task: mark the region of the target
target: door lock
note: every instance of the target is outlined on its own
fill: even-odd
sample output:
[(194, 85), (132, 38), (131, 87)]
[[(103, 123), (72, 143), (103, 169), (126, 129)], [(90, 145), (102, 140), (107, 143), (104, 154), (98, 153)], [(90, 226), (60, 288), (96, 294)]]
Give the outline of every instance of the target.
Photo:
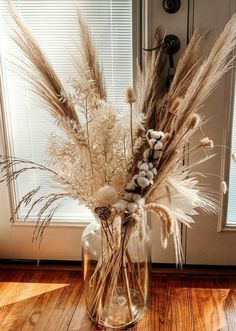
[(179, 0), (163, 0), (163, 7), (166, 12), (171, 14), (176, 13), (179, 9), (181, 5), (181, 1)]

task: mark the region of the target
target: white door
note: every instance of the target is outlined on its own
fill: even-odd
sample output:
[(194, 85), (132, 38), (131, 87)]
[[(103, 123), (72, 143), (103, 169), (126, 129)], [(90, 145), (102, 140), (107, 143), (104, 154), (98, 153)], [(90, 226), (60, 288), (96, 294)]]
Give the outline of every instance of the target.
[[(234, 216), (236, 200), (234, 186), (235, 188), (236, 168), (232, 161), (231, 163), (230, 190), (229, 194), (222, 196), (221, 189), (221, 183), (224, 179), (228, 184), (229, 178), (230, 150), (222, 146), (230, 146), (231, 142), (233, 107), (233, 102), (235, 90), (234, 74), (230, 74), (226, 75), (216, 90), (209, 99), (202, 110), (207, 118), (212, 119), (202, 128), (205, 134), (213, 139), (216, 147), (217, 156), (196, 170), (209, 174), (205, 181), (207, 181), (219, 196), (219, 206), (220, 210), (218, 215), (205, 215), (201, 213), (196, 219), (196, 223), (189, 229), (183, 228), (183, 248), (185, 255), (185, 263), (190, 264), (223, 265), (236, 265), (236, 212)], [(152, 1), (149, 14), (152, 19), (152, 34), (157, 25), (161, 25), (163, 31), (167, 34), (175, 34), (181, 39), (182, 51), (195, 29), (211, 31), (208, 38), (205, 42), (205, 46), (203, 52), (209, 52), (214, 42), (235, 10), (235, 0), (186, 0), (181, 2), (181, 8), (174, 14), (169, 14), (164, 12), (162, 6), (162, 1)], [(174, 262), (174, 252), (172, 242), (164, 253), (158, 244), (153, 245), (153, 259), (155, 262), (170, 263)], [(153, 234), (153, 242), (156, 242), (159, 233), (159, 229), (155, 219), (152, 220)], [(236, 147), (232, 140), (232, 148)], [(198, 139), (203, 134), (200, 131)], [(229, 210), (227, 214), (227, 203), (229, 206)]]

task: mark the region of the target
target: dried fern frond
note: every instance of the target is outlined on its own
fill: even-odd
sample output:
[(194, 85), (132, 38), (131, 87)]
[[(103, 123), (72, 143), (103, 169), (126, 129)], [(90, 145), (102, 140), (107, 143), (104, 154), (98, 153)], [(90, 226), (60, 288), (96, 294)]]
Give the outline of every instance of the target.
[[(87, 25), (84, 21), (79, 11), (77, 9), (78, 25), (79, 25), (80, 43), (76, 43), (79, 52), (79, 56), (74, 56), (75, 68), (79, 76), (79, 80), (77, 82), (81, 90), (85, 90), (85, 86), (86, 86), (90, 88), (93, 92), (95, 94), (101, 99), (106, 100), (107, 95), (102, 72), (94, 45), (92, 39), (90, 31)], [(86, 85), (83, 87), (83, 83)]]

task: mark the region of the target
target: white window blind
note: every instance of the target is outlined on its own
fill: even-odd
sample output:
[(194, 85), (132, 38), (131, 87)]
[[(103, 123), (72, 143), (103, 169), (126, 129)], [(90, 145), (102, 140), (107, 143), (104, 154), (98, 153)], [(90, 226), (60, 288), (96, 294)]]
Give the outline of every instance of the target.
[[(68, 82), (75, 74), (70, 54), (77, 51), (73, 40), (78, 40), (78, 31), (76, 13), (78, 7), (91, 29), (93, 38), (101, 60), (109, 98), (112, 103), (122, 110), (126, 107), (123, 101), (124, 88), (132, 84), (132, 0), (21, 0), (12, 0), (21, 16), (36, 38), (53, 65), (61, 81), (68, 86)], [(5, 111), (10, 134), (10, 143), (15, 156), (41, 163), (47, 160), (46, 150), (50, 133), (60, 133), (59, 129), (54, 125), (54, 121), (41, 104), (41, 105), (30, 97), (26, 82), (23, 81), (7, 68), (6, 58), (9, 52), (20, 55), (6, 37), (9, 29), (5, 21), (7, 14), (5, 0), (0, 0), (1, 41), (1, 52)], [(15, 183), (16, 202), (29, 191), (40, 184), (45, 195), (53, 191), (50, 187), (52, 180), (47, 174), (37, 171), (24, 173)], [(85, 206), (80, 206), (78, 202), (68, 201), (68, 203), (58, 210), (53, 217), (58, 220), (76, 220), (87, 219), (91, 217)], [(18, 218), (23, 219), (29, 209), (23, 206), (19, 211)], [(33, 217), (37, 216), (37, 210), (34, 210)]]
[[(236, 227), (236, 165), (235, 161), (231, 159), (230, 165), (229, 184), (228, 200), (227, 221), (227, 225), (235, 225)], [(236, 83), (235, 86), (234, 96), (233, 109), (233, 122), (232, 129), (231, 148), (233, 153), (236, 153)]]

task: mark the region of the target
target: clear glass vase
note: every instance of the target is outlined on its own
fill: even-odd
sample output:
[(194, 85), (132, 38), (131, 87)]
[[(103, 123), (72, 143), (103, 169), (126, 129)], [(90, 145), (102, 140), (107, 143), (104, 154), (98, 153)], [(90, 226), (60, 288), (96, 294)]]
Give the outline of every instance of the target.
[(107, 224), (102, 221), (95, 221), (88, 225), (84, 231), (82, 237), (83, 259), (83, 266), (87, 312), (94, 323), (101, 327), (118, 328), (124, 328), (133, 325), (142, 318), (147, 307), (149, 295), (150, 267), (150, 230), (145, 219), (138, 222), (127, 222), (119, 218), (115, 223)]

